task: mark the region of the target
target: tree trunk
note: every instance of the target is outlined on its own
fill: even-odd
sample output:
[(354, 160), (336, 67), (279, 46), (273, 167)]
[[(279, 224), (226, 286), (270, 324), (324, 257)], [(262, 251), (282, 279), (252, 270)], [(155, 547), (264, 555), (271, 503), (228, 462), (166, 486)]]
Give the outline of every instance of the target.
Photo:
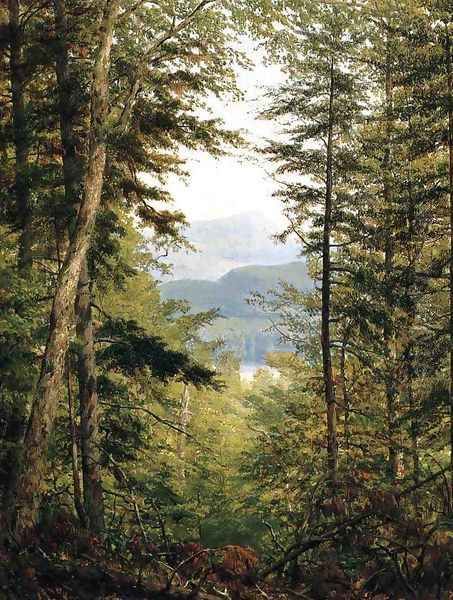
[(59, 275), (50, 318), (49, 335), (25, 440), (24, 453), (17, 488), (15, 518), (15, 533), (19, 538), (36, 523), (46, 471), (48, 441), (52, 432), (64, 373), (66, 354), (73, 325), (73, 312), (79, 278), (88, 250), (101, 195), (106, 156), (105, 123), (107, 115), (110, 60), (114, 26), (119, 12), (119, 0), (107, 1), (99, 30), (99, 40), (97, 56), (95, 60), (91, 93), (91, 118), (87, 166), (82, 199), (74, 234), (71, 240)]
[[(63, 170), (65, 189), (65, 197), (68, 208), (73, 207), (74, 218), (79, 208), (83, 181), (83, 162), (80, 154), (77, 149), (78, 143), (75, 125), (75, 120), (80, 111), (79, 97), (81, 92), (78, 79), (72, 75), (69, 66), (67, 31), (68, 31), (65, 0), (53, 0), (54, 8), (57, 45), (55, 54), (59, 101), (60, 131), (63, 150)], [(75, 225), (75, 218), (71, 224)]]
[[(387, 422), (387, 431), (389, 448), (388, 451), (388, 465), (390, 476), (393, 482), (397, 480), (400, 469), (400, 450), (397, 439), (398, 435), (397, 415), (398, 393), (396, 386), (395, 371), (395, 358), (392, 346), (393, 339), (392, 326), (387, 323), (384, 327), (384, 340), (387, 353), (386, 358), (387, 363), (386, 370), (385, 390), (386, 396)], [(392, 273), (394, 252), (391, 237), (391, 232), (387, 232), (387, 237), (384, 262), (384, 266), (386, 283), (386, 303), (389, 314), (393, 309), (391, 296), (392, 292), (390, 283), (388, 283)]]
[[(12, 114), (15, 154), (15, 183), (14, 188), (16, 205), (15, 209), (17, 225), (20, 230), (17, 261), (19, 272), (26, 278), (32, 265), (32, 212), (30, 202), (29, 166), (30, 140), (27, 125), (25, 91), (25, 80), (23, 60), (23, 33), (20, 21), (20, 0), (8, 0), (8, 11), (10, 42), (10, 56), (9, 67), (12, 104)], [(30, 394), (22, 393), (17, 396), (15, 403), (15, 410), (8, 424), (7, 437), (10, 446), (5, 463), (7, 469), (3, 502), (6, 514), (10, 513), (14, 504), (15, 488), (17, 484), (17, 465), (19, 461), (25, 432), (30, 398)]]
[(185, 451), (186, 441), (184, 433), (186, 433), (190, 418), (190, 394), (188, 384), (183, 384), (183, 392), (181, 397), (179, 426), (183, 433), (179, 434), (177, 445), (177, 452), (182, 464), (181, 473), (181, 477), (184, 481), (186, 475), (185, 470)]
[(451, 39), (447, 28), (446, 39), (446, 58), (447, 78), (448, 100), (448, 135), (449, 157), (449, 209), (450, 231), (450, 251), (449, 278), (449, 343), (450, 365), (449, 397), (450, 409), (450, 511), (453, 512), (453, 75), (451, 49)]
[(30, 201), (29, 170), (28, 164), (30, 148), (30, 142), (27, 124), (25, 96), (25, 79), (23, 59), (23, 33), (20, 21), (20, 0), (8, 0), (8, 6), (10, 37), (10, 72), (12, 103), (12, 116), (16, 159), (15, 190), (17, 208), (18, 224), (20, 228), (20, 235), (18, 255), (18, 264), (20, 269), (28, 269), (32, 262), (32, 213)]
[[(410, 423), (410, 439), (411, 445), (410, 452), (414, 482), (416, 486), (420, 479), (419, 440), (420, 423), (416, 412), (417, 402), (414, 393), (415, 370), (414, 365), (414, 350), (415, 346), (414, 337), (414, 325), (416, 321), (417, 309), (414, 290), (418, 262), (422, 253), (423, 243), (417, 243), (416, 218), (416, 200), (413, 192), (412, 153), (410, 153), (408, 159), (407, 185), (408, 189), (407, 234), (405, 249), (407, 253), (407, 270), (405, 290), (406, 297), (405, 301), (407, 316), (406, 329), (408, 341), (405, 345), (403, 356), (407, 402), (411, 416)], [(408, 130), (409, 138), (413, 137), (412, 117), (408, 117)], [(419, 502), (418, 494), (414, 494), (414, 506), (418, 512)]]
[(331, 350), (330, 327), (331, 279), (331, 268), (330, 245), (332, 222), (333, 178), (333, 105), (335, 92), (334, 87), (334, 61), (332, 57), (331, 64), (329, 119), (326, 164), (326, 185), (324, 219), (323, 240), (323, 254), (321, 324), (321, 338), (325, 397), (327, 412), (327, 447), (329, 482), (333, 493), (335, 493), (337, 478), (337, 445), (335, 392), (333, 380)]
[[(85, 509), (91, 531), (98, 534), (102, 532), (104, 525), (104, 505), (99, 450), (98, 400), (91, 304), (91, 287), (86, 257), (82, 262), (82, 266), (75, 306), (79, 352), (78, 361), (79, 396), (81, 420), (83, 484)], [(67, 28), (65, 0), (54, 0), (55, 19), (57, 35), (59, 41), (56, 57), (56, 67), (60, 104), (60, 124), (62, 144), (64, 149), (63, 162), (66, 204), (77, 212), (80, 207), (80, 192), (82, 185), (83, 163), (77, 151), (77, 138), (75, 126), (75, 118), (79, 111), (77, 94), (78, 82), (70, 73), (67, 40)], [(69, 224), (69, 238), (72, 234), (72, 228)]]
[(86, 257), (83, 262), (79, 284), (76, 305), (78, 341), (81, 345), (78, 360), (78, 368), (79, 390), (81, 422), (81, 438), (84, 502), (90, 530), (95, 533), (102, 533), (104, 529), (104, 504), (100, 462), (100, 451), (97, 384), (94, 342), (91, 303), (91, 286)]
[(14, 411), (9, 417), (5, 434), (2, 438), (2, 442), (8, 444), (9, 448), (4, 459), (5, 470), (4, 491), (2, 502), (5, 513), (9, 519), (15, 503), (15, 492), (17, 484), (17, 466), (20, 461), (24, 436), (27, 422), (27, 415), (29, 400), (29, 395), (24, 394), (17, 394), (14, 399)]
[(347, 339), (344, 337), (342, 344), (340, 358), (340, 372), (341, 380), (342, 396), (344, 415), (344, 442), (347, 460), (349, 463), (350, 437), (350, 400), (347, 387), (346, 372), (346, 349)]
[(86, 527), (86, 517), (83, 502), (83, 497), (80, 482), (78, 460), (78, 454), (77, 431), (75, 420), (73, 401), (71, 379), (71, 368), (70, 359), (68, 355), (67, 366), (67, 386), (68, 408), (68, 413), (71, 441), (71, 459), (73, 482), (74, 504), (82, 527)]
[[(387, 322), (384, 326), (384, 341), (387, 354), (385, 358), (387, 363), (386, 368), (385, 388), (387, 416), (387, 430), (389, 447), (388, 454), (388, 466), (391, 480), (396, 482), (400, 468), (400, 449), (397, 442), (398, 431), (397, 420), (397, 412), (398, 394), (396, 386), (395, 369), (395, 356), (392, 348), (393, 336), (393, 326), (388, 322), (393, 312), (392, 285), (394, 250), (392, 224), (389, 220), (386, 224), (384, 257), (385, 299), (388, 316)], [(390, 35), (387, 31), (387, 54), (385, 76), (385, 94), (386, 146), (384, 158), (384, 191), (385, 211), (390, 212), (391, 200), (391, 182), (390, 178), (393, 110), (393, 81), (391, 60)]]
[(412, 376), (411, 374), (407, 385), (407, 392), (409, 403), (409, 409), (412, 414), (410, 426), (411, 440), (411, 444), (412, 466), (414, 483), (418, 484), (420, 477), (420, 464), (418, 447), (419, 431), (419, 426), (417, 418), (414, 415), (416, 408), (415, 400), (413, 391)]

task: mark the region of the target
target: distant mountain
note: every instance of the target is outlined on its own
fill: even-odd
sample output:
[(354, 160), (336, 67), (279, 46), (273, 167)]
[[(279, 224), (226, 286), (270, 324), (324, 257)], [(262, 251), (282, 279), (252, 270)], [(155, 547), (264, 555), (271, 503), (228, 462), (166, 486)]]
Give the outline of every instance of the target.
[(201, 279), (215, 280), (235, 268), (247, 265), (272, 265), (288, 263), (297, 259), (299, 252), (297, 244), (291, 242), (285, 245), (277, 244), (273, 241), (272, 237), (279, 232), (279, 227), (271, 219), (260, 213), (251, 212), (208, 221), (197, 221), (192, 223), (186, 234), (187, 238), (197, 249), (197, 253), (177, 252), (171, 252), (167, 262), (173, 265), (172, 279)]
[(269, 326), (268, 319), (247, 303), (247, 299), (253, 291), (264, 293), (278, 286), (280, 281), (286, 281), (303, 290), (311, 289), (313, 284), (308, 274), (305, 262), (301, 260), (285, 264), (265, 266), (257, 265), (238, 268), (230, 271), (216, 281), (210, 281), (199, 279), (186, 279), (165, 283), (160, 286), (162, 299), (185, 299), (191, 304), (193, 312), (205, 311), (214, 308), (218, 308), (222, 317), (204, 332), (206, 339), (223, 338), (228, 348), (237, 352), (245, 363), (263, 364), (265, 353), (276, 350), (289, 348), (279, 345), (278, 337), (265, 331)]
[(299, 261), (286, 264), (266, 266), (256, 265), (238, 268), (230, 271), (216, 281), (209, 281), (201, 279), (184, 279), (165, 283), (160, 286), (161, 295), (165, 299), (185, 299), (191, 304), (194, 312), (204, 311), (213, 308), (219, 308), (223, 317), (239, 317), (256, 316), (256, 310), (245, 302), (252, 292), (264, 293), (278, 286), (280, 281), (285, 281), (305, 290), (310, 288), (312, 284), (308, 274), (305, 262)]

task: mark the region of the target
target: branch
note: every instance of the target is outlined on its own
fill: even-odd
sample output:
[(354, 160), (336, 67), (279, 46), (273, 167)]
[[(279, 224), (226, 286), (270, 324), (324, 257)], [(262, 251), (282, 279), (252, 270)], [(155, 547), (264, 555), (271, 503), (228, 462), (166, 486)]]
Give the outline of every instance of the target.
[(212, 550), (208, 549), (203, 549), (198, 551), (182, 561), (174, 568), (170, 574), (170, 577), (167, 584), (167, 589), (170, 589), (173, 580), (175, 576), (181, 568), (192, 561), (199, 556), (205, 554), (210, 554)]
[[(110, 319), (113, 317), (109, 314), (103, 309), (100, 306), (93, 302), (91, 302), (91, 307), (96, 309), (98, 311), (105, 317), (108, 319)], [(100, 337), (97, 341), (101, 342), (104, 341)]]
[(110, 403), (103, 401), (100, 404), (112, 407), (122, 409), (139, 410), (147, 414), (153, 418), (158, 422), (165, 425), (170, 428), (182, 434), (186, 435), (189, 439), (195, 440), (194, 436), (186, 432), (170, 421), (160, 416), (148, 409), (144, 407), (131, 405), (121, 405), (114, 403)]
[[(130, 496), (137, 522), (142, 534), (144, 542), (148, 545), (148, 538), (146, 532), (144, 528), (143, 523), (135, 494), (134, 487), (130, 482), (124, 471), (115, 459), (108, 453), (108, 458), (112, 463), (114, 467), (120, 475), (120, 479), (119, 483), (123, 483), (125, 485)], [(114, 474), (118, 482), (115, 472)]]
[[(262, 579), (279, 570), (287, 564), (301, 555), (310, 550), (319, 546), (325, 542), (333, 539), (340, 533), (346, 529), (355, 526), (371, 517), (376, 515), (377, 510), (371, 510), (360, 513), (349, 519), (334, 524), (332, 528), (324, 534), (296, 544), (289, 547), (284, 555), (280, 560), (257, 573), (257, 578)], [(398, 500), (409, 495), (418, 488), (422, 487), (441, 476), (448, 470), (448, 466), (443, 469), (433, 474), (423, 481), (413, 485), (394, 495)]]
[(170, 29), (157, 38), (148, 50), (146, 55), (143, 55), (137, 67), (135, 78), (128, 96), (125, 103), (120, 117), (117, 123), (113, 128), (114, 133), (120, 135), (127, 130), (129, 119), (135, 105), (136, 100), (143, 82), (146, 66), (148, 62), (154, 59), (154, 55), (160, 47), (175, 36), (189, 25), (194, 19), (196, 15), (208, 5), (218, 1), (219, 0), (202, 0), (192, 11), (177, 24), (174, 21)]
[(271, 319), (269, 317), (269, 319), (271, 323), (271, 327), (279, 334), (282, 339), (282, 340), (286, 340), (293, 343), (297, 345), (298, 343), (299, 345), (305, 341), (298, 338), (295, 338), (289, 334), (284, 332), (277, 323), (276, 323)]
[(271, 524), (267, 521), (263, 521), (263, 523), (269, 531), (273, 540), (274, 543), (279, 550), (284, 552), (285, 550), (283, 546), (280, 541), (279, 541)]
[(35, 8), (33, 8), (33, 5), (26, 11), (22, 14), (20, 21), (21, 27), (23, 31), (27, 23), (31, 18), (38, 14), (42, 10), (49, 6), (50, 2), (49, 0), (46, 0), (40, 4)]
[(134, 3), (131, 7), (123, 12), (119, 17), (119, 21), (126, 19), (130, 16), (144, 4), (152, 4), (156, 6), (159, 6), (157, 2), (150, 2), (147, 0), (138, 0), (138, 1)]
[(293, 233), (297, 236), (304, 246), (305, 246), (309, 249), (314, 252), (319, 251), (316, 247), (305, 239), (295, 225), (293, 221), (289, 215), (285, 215), (288, 220), (290, 223), (290, 228)]

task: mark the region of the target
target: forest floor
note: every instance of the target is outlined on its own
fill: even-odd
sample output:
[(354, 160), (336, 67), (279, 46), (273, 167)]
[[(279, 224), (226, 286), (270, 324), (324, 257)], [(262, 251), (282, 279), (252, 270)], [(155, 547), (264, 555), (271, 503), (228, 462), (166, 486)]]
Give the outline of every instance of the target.
[(71, 557), (60, 554), (49, 557), (42, 548), (36, 547), (25, 552), (0, 552), (0, 600), (138, 600), (153, 599), (184, 600), (197, 599), (202, 600), (235, 599), (253, 600), (257, 599), (286, 600), (301, 598), (310, 600), (313, 596), (309, 595), (307, 587), (302, 584), (289, 587), (281, 582), (256, 582), (231, 572), (202, 571), (196, 559), (180, 574), (168, 565), (156, 565), (152, 560), (148, 566), (144, 560), (141, 564), (122, 565), (115, 561), (85, 556), (80, 558)]
[(50, 557), (39, 546), (27, 551), (17, 552), (0, 551), (0, 600), (185, 600), (259, 600), (410, 600), (453, 600), (453, 589), (430, 593), (425, 591), (406, 593), (395, 590), (386, 592), (367, 592), (363, 585), (346, 581), (339, 575), (329, 579), (328, 572), (330, 568), (326, 566), (324, 579), (315, 586), (305, 583), (292, 584), (281, 578), (258, 582), (252, 577), (223, 569), (200, 569), (200, 564), (193, 559), (179, 570), (163, 563), (159, 565), (153, 560), (128, 565), (96, 556), (71, 557), (60, 553)]
[[(298, 559), (294, 561), (294, 550), (290, 569), (286, 558), (270, 566), (249, 547), (228, 545), (217, 548), (206, 548), (196, 542), (155, 544), (149, 542), (145, 534), (123, 535), (113, 539), (101, 539), (74, 525), (74, 521), (65, 513), (60, 513), (48, 527), (35, 530), (21, 546), (15, 546), (8, 537), (0, 536), (0, 600), (202, 600), (420, 600), (453, 600), (453, 578), (452, 574), (453, 536), (444, 532), (434, 544), (423, 548), (421, 561), (412, 563), (411, 571), (404, 573), (405, 561), (395, 570), (393, 562), (364, 561), (360, 568), (348, 569), (339, 551), (347, 538), (324, 546), (313, 554), (304, 554), (307, 548), (313, 549), (322, 536), (298, 546)], [(409, 554), (405, 560), (410, 569)]]

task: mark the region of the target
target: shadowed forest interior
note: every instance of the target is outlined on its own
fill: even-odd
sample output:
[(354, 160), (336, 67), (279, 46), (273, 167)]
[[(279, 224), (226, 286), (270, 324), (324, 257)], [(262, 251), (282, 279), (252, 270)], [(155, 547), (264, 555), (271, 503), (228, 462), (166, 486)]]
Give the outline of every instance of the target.
[(453, 3), (447, 0), (3, 0), (0, 13), (0, 600), (167, 599), (448, 600), (453, 596)]

